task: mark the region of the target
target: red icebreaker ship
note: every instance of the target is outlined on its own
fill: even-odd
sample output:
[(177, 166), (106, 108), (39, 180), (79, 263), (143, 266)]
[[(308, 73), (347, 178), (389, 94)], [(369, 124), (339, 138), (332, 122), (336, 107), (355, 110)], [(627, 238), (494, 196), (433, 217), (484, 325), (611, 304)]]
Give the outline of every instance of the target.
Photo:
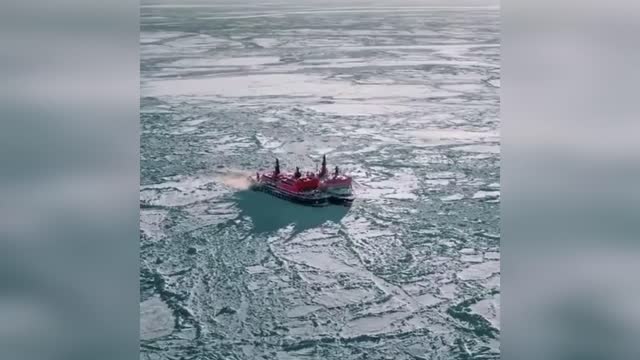
[(349, 205), (353, 202), (352, 182), (350, 177), (343, 175), (339, 175), (337, 166), (333, 175), (328, 175), (326, 167), (326, 158), (323, 157), (322, 171), (318, 174), (310, 173), (303, 175), (297, 167), (293, 174), (285, 174), (280, 171), (279, 159), (276, 159), (275, 167), (273, 172), (261, 174), (257, 173), (255, 178), (250, 178), (253, 190), (265, 192), (280, 198), (305, 205), (318, 206), (325, 206), (331, 203), (334, 204)]

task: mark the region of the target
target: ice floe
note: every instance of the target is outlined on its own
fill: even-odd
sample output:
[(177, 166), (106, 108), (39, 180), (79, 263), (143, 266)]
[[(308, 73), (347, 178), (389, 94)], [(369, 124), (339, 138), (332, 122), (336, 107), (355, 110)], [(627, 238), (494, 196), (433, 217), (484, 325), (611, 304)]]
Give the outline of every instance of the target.
[(484, 263), (476, 264), (472, 265), (464, 269), (458, 273), (458, 277), (462, 280), (480, 280), (485, 279), (496, 273), (500, 272), (500, 261), (489, 261)]
[(149, 340), (165, 336), (172, 333), (174, 324), (174, 319), (171, 311), (168, 307), (157, 295), (151, 298), (146, 300), (140, 304), (140, 340)]

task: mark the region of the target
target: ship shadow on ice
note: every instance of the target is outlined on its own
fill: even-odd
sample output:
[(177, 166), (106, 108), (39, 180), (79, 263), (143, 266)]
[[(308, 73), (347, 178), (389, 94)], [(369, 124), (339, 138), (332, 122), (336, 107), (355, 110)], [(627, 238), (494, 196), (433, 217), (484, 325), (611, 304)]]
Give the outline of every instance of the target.
[(331, 205), (324, 207), (314, 207), (301, 205), (289, 202), (269, 195), (264, 193), (247, 190), (238, 192), (235, 195), (236, 203), (241, 212), (241, 216), (247, 216), (252, 219), (255, 233), (273, 232), (293, 224), (295, 233), (299, 233), (308, 229), (318, 227), (329, 221), (335, 223), (339, 223), (344, 216), (349, 212), (349, 207)]

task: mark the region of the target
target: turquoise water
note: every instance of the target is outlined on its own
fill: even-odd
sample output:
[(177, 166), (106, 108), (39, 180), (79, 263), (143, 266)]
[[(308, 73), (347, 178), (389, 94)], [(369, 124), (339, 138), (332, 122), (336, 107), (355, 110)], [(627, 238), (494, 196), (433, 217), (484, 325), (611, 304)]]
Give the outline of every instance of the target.
[[(253, 8), (213, 7), (199, 8), (143, 7), (141, 24), (141, 359), (484, 359), (499, 358), (500, 251), (499, 54), (499, 14), (497, 10), (414, 7), (353, 8), (274, 5)], [(355, 178), (357, 199), (352, 207), (307, 208), (247, 190), (246, 176), (271, 167), (276, 156), (284, 169), (313, 169), (324, 153), (331, 167), (337, 165)]]

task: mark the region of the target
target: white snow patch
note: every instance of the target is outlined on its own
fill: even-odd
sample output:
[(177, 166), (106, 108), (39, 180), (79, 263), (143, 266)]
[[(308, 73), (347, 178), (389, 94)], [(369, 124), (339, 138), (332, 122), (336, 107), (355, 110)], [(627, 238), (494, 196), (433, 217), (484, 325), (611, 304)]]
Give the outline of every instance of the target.
[(438, 129), (412, 130), (404, 133), (412, 139), (417, 139), (426, 141), (430, 146), (457, 144), (462, 142), (477, 141), (496, 141), (499, 136), (497, 132), (493, 131), (477, 132), (479, 131), (469, 131), (457, 129)]
[(196, 67), (218, 67), (253, 66), (263, 65), (272, 63), (276, 63), (279, 61), (279, 57), (269, 56), (247, 56), (243, 57), (212, 58), (195, 58), (181, 59), (170, 63), (171, 66), (191, 68)]
[(330, 80), (318, 75), (304, 74), (257, 74), (253, 75), (233, 76), (222, 76), (203, 78), (173, 79), (153, 79), (141, 84), (141, 92), (143, 96), (168, 97), (178, 97), (182, 96), (197, 97), (207, 97), (216, 96), (225, 97), (278, 96), (317, 97), (331, 96), (335, 99), (359, 99), (366, 98), (370, 102), (378, 99), (401, 98), (420, 98), (433, 95), (437, 91), (428, 86), (416, 84), (389, 85), (383, 84), (376, 84), (360, 85), (349, 82)]
[(453, 148), (453, 150), (477, 153), (498, 154), (500, 153), (500, 146), (493, 144), (477, 144), (475, 145), (469, 145)]
[(416, 111), (413, 107), (394, 104), (357, 103), (334, 103), (330, 104), (319, 104), (310, 106), (310, 108), (317, 112), (335, 114), (345, 116), (368, 116), (372, 115), (395, 114)]
[(484, 191), (482, 190), (477, 192), (473, 195), (473, 199), (495, 199), (500, 197), (500, 191)]
[(358, 273), (358, 270), (339, 259), (329, 254), (322, 252), (307, 251), (293, 252), (293, 251), (282, 255), (284, 256), (282, 257), (289, 261), (302, 264), (320, 270), (331, 272)]
[(494, 189), (500, 189), (500, 183), (495, 182), (487, 185), (486, 186), (487, 188)]
[(196, 126), (207, 121), (209, 119), (203, 118), (205, 119), (197, 119), (185, 121), (182, 123), (191, 126)]
[(328, 308), (338, 307), (370, 301), (376, 298), (377, 294), (375, 290), (371, 289), (344, 289), (328, 290), (322, 290), (322, 293), (314, 299), (314, 302)]
[(492, 326), (500, 331), (500, 294), (497, 294), (492, 297), (488, 299), (484, 299), (470, 306), (471, 311), (481, 316), (491, 323)]
[(481, 84), (444, 84), (446, 85), (441, 85), (440, 88), (451, 91), (453, 91), (465, 93), (472, 93), (476, 94), (486, 90), (486, 89), (485, 85)]
[(462, 280), (480, 280), (485, 279), (496, 273), (500, 272), (500, 261), (490, 261), (484, 263), (471, 265), (463, 270), (458, 274), (458, 278)]
[(452, 299), (455, 297), (456, 289), (456, 285), (452, 283), (451, 283), (443, 285), (439, 290), (441, 298), (442, 297), (448, 299)]
[(272, 150), (280, 147), (284, 144), (283, 143), (279, 141), (261, 134), (256, 134), (256, 138), (260, 144), (263, 148)]
[(250, 274), (256, 274), (267, 273), (271, 272), (269, 269), (261, 265), (253, 265), (255, 266), (250, 266), (246, 267), (246, 271)]
[(409, 193), (395, 193), (391, 194), (387, 194), (382, 197), (389, 199), (402, 200), (415, 200), (418, 198), (415, 194)]
[(185, 126), (174, 130), (170, 132), (170, 134), (175, 135), (181, 135), (193, 132), (197, 130), (197, 127), (189, 126)]
[(140, 40), (141, 44), (145, 44), (149, 43), (177, 37), (188, 35), (191, 35), (188, 33), (173, 31), (144, 31), (140, 33)]
[(474, 254), (476, 253), (475, 249), (471, 248), (464, 248), (460, 250), (460, 253), (463, 254)]
[(143, 186), (140, 191), (140, 200), (152, 205), (169, 206), (181, 206), (194, 203), (195, 202), (220, 197), (229, 191), (221, 187), (215, 186), (216, 185), (212, 178), (200, 177), (177, 177), (171, 180), (163, 183)]
[[(428, 179), (423, 181), (425, 184), (433, 186), (445, 186), (450, 184), (452, 180), (448, 179)], [(460, 200), (458, 199), (450, 199), (453, 200)], [(454, 195), (452, 196), (457, 196), (458, 194)], [(444, 201), (448, 201), (446, 200), (442, 199)]]
[(500, 274), (497, 274), (493, 276), (484, 281), (482, 284), (485, 288), (492, 289), (499, 289), (500, 287)]
[(430, 294), (424, 294), (413, 298), (415, 301), (422, 306), (425, 307), (433, 306), (442, 302), (442, 299), (440, 299)]
[(369, 316), (356, 319), (347, 323), (341, 335), (343, 337), (352, 337), (367, 334), (377, 334), (391, 331), (393, 323), (410, 315), (410, 313), (404, 312), (392, 312), (390, 313), (382, 314), (378, 316)]
[(460, 200), (464, 198), (464, 195), (462, 194), (453, 194), (453, 195), (442, 197), (441, 200), (446, 202), (449, 201), (456, 201)]
[(483, 260), (483, 255), (481, 254), (477, 254), (475, 255), (463, 255), (461, 256), (461, 260), (462, 262), (481, 263)]
[(140, 304), (140, 338), (143, 340), (149, 340), (171, 334), (173, 330), (174, 320), (171, 310), (168, 307), (157, 295)]
[(287, 312), (287, 317), (300, 317), (305, 316), (313, 312), (322, 308), (322, 307), (318, 306), (308, 305), (302, 305), (289, 309)]
[(157, 240), (161, 238), (164, 232), (161, 225), (163, 221), (167, 218), (168, 211), (164, 210), (145, 210), (140, 210), (140, 228), (144, 234), (148, 236), (151, 240)]
[(257, 45), (264, 48), (271, 48), (275, 47), (281, 43), (278, 39), (270, 38), (255, 38), (251, 40)]

